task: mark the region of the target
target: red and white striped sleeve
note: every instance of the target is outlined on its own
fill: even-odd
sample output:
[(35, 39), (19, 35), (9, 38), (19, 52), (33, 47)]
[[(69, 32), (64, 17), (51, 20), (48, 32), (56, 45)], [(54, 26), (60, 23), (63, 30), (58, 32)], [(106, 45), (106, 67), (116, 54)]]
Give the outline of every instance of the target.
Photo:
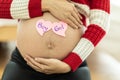
[(100, 41), (106, 33), (108, 31), (109, 27), (109, 22), (110, 6), (110, 0), (89, 0), (92, 1), (88, 3), (91, 5), (90, 8), (90, 15), (89, 17), (90, 23), (87, 28), (87, 29), (83, 35), (81, 39), (74, 49), (73, 50), (63, 61), (67, 63), (71, 67), (72, 71), (75, 71), (80, 65), (91, 53), (94, 49), (94, 48)]
[(26, 19), (35, 17), (40, 16), (42, 15), (41, 6), (41, 0), (0, 0), (0, 18), (16, 19)]

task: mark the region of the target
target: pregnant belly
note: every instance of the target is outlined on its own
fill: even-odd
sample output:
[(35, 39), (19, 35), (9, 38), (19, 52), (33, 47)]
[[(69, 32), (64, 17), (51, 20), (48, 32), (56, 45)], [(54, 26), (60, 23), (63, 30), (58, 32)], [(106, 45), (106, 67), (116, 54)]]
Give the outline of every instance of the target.
[(44, 19), (46, 21), (51, 21), (52, 23), (56, 22), (60, 22), (59, 20), (54, 17), (49, 13), (43, 13), (45, 14), (41, 17), (39, 17), (27, 20), (21, 20), (19, 23), (17, 33), (17, 48), (18, 48), (20, 52), (23, 57), (27, 54), (33, 57), (37, 57), (50, 58), (56, 58), (61, 60), (62, 59), (66, 57), (69, 53), (70, 52), (71, 52), (78, 42), (79, 41), (82, 34), (82, 29), (73, 29), (68, 25), (67, 24), (67, 29), (65, 33), (65, 36), (61, 36), (55, 33), (52, 29), (44, 33), (44, 35), (40, 35), (37, 30), (36, 27), (36, 22), (39, 20)]

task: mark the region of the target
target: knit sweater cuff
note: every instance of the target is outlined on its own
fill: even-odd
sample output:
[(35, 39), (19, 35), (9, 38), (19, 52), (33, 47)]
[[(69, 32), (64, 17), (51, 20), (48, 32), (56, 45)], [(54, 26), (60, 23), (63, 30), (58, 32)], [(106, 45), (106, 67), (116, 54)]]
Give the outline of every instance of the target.
[[(30, 0), (29, 5), (29, 15), (31, 18), (41, 16), (42, 14), (41, 4), (41, 0)], [(35, 5), (36, 5), (36, 6), (35, 7)]]
[(82, 62), (82, 59), (78, 56), (80, 55), (75, 54), (77, 53), (71, 52), (67, 57), (63, 59), (63, 62), (67, 63), (71, 68), (71, 69), (73, 72), (79, 67)]
[(85, 35), (84, 33), (82, 37), (87, 39), (92, 42), (93, 45), (96, 46), (104, 36), (106, 33), (102, 28), (95, 24), (91, 24), (87, 27), (89, 28), (85, 31)]

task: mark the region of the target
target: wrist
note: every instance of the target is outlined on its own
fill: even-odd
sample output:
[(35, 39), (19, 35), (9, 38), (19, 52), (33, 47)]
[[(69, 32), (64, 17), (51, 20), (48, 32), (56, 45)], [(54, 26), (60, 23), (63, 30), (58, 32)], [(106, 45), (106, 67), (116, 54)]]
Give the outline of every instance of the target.
[(65, 63), (63, 71), (65, 71), (62, 73), (66, 73), (71, 71), (71, 67), (67, 64)]
[(77, 53), (72, 52), (70, 53), (69, 54), (66, 58), (65, 57), (62, 61), (66, 63), (70, 66), (72, 71), (74, 72), (80, 65), (82, 62), (82, 60), (78, 54), (77, 56)]
[(44, 12), (49, 11), (49, 0), (42, 0), (41, 5), (43, 13)]

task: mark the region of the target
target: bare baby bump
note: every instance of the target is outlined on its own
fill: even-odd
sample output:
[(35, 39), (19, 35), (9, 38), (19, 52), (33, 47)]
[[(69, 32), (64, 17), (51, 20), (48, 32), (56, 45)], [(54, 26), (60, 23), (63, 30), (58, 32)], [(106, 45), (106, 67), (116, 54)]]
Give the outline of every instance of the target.
[[(82, 29), (73, 29), (68, 25), (65, 23), (60, 21), (54, 17), (49, 13), (43, 13), (45, 14), (41, 17), (39, 17), (27, 20), (21, 20), (19, 23), (17, 33), (17, 47), (21, 53), (21, 54), (23, 57), (27, 54), (31, 55), (33, 57), (37, 57), (52, 58), (56, 58), (61, 60), (69, 54), (69, 52), (71, 52), (78, 42), (79, 41), (82, 34)], [(61, 30), (63, 31), (60, 31)]]

